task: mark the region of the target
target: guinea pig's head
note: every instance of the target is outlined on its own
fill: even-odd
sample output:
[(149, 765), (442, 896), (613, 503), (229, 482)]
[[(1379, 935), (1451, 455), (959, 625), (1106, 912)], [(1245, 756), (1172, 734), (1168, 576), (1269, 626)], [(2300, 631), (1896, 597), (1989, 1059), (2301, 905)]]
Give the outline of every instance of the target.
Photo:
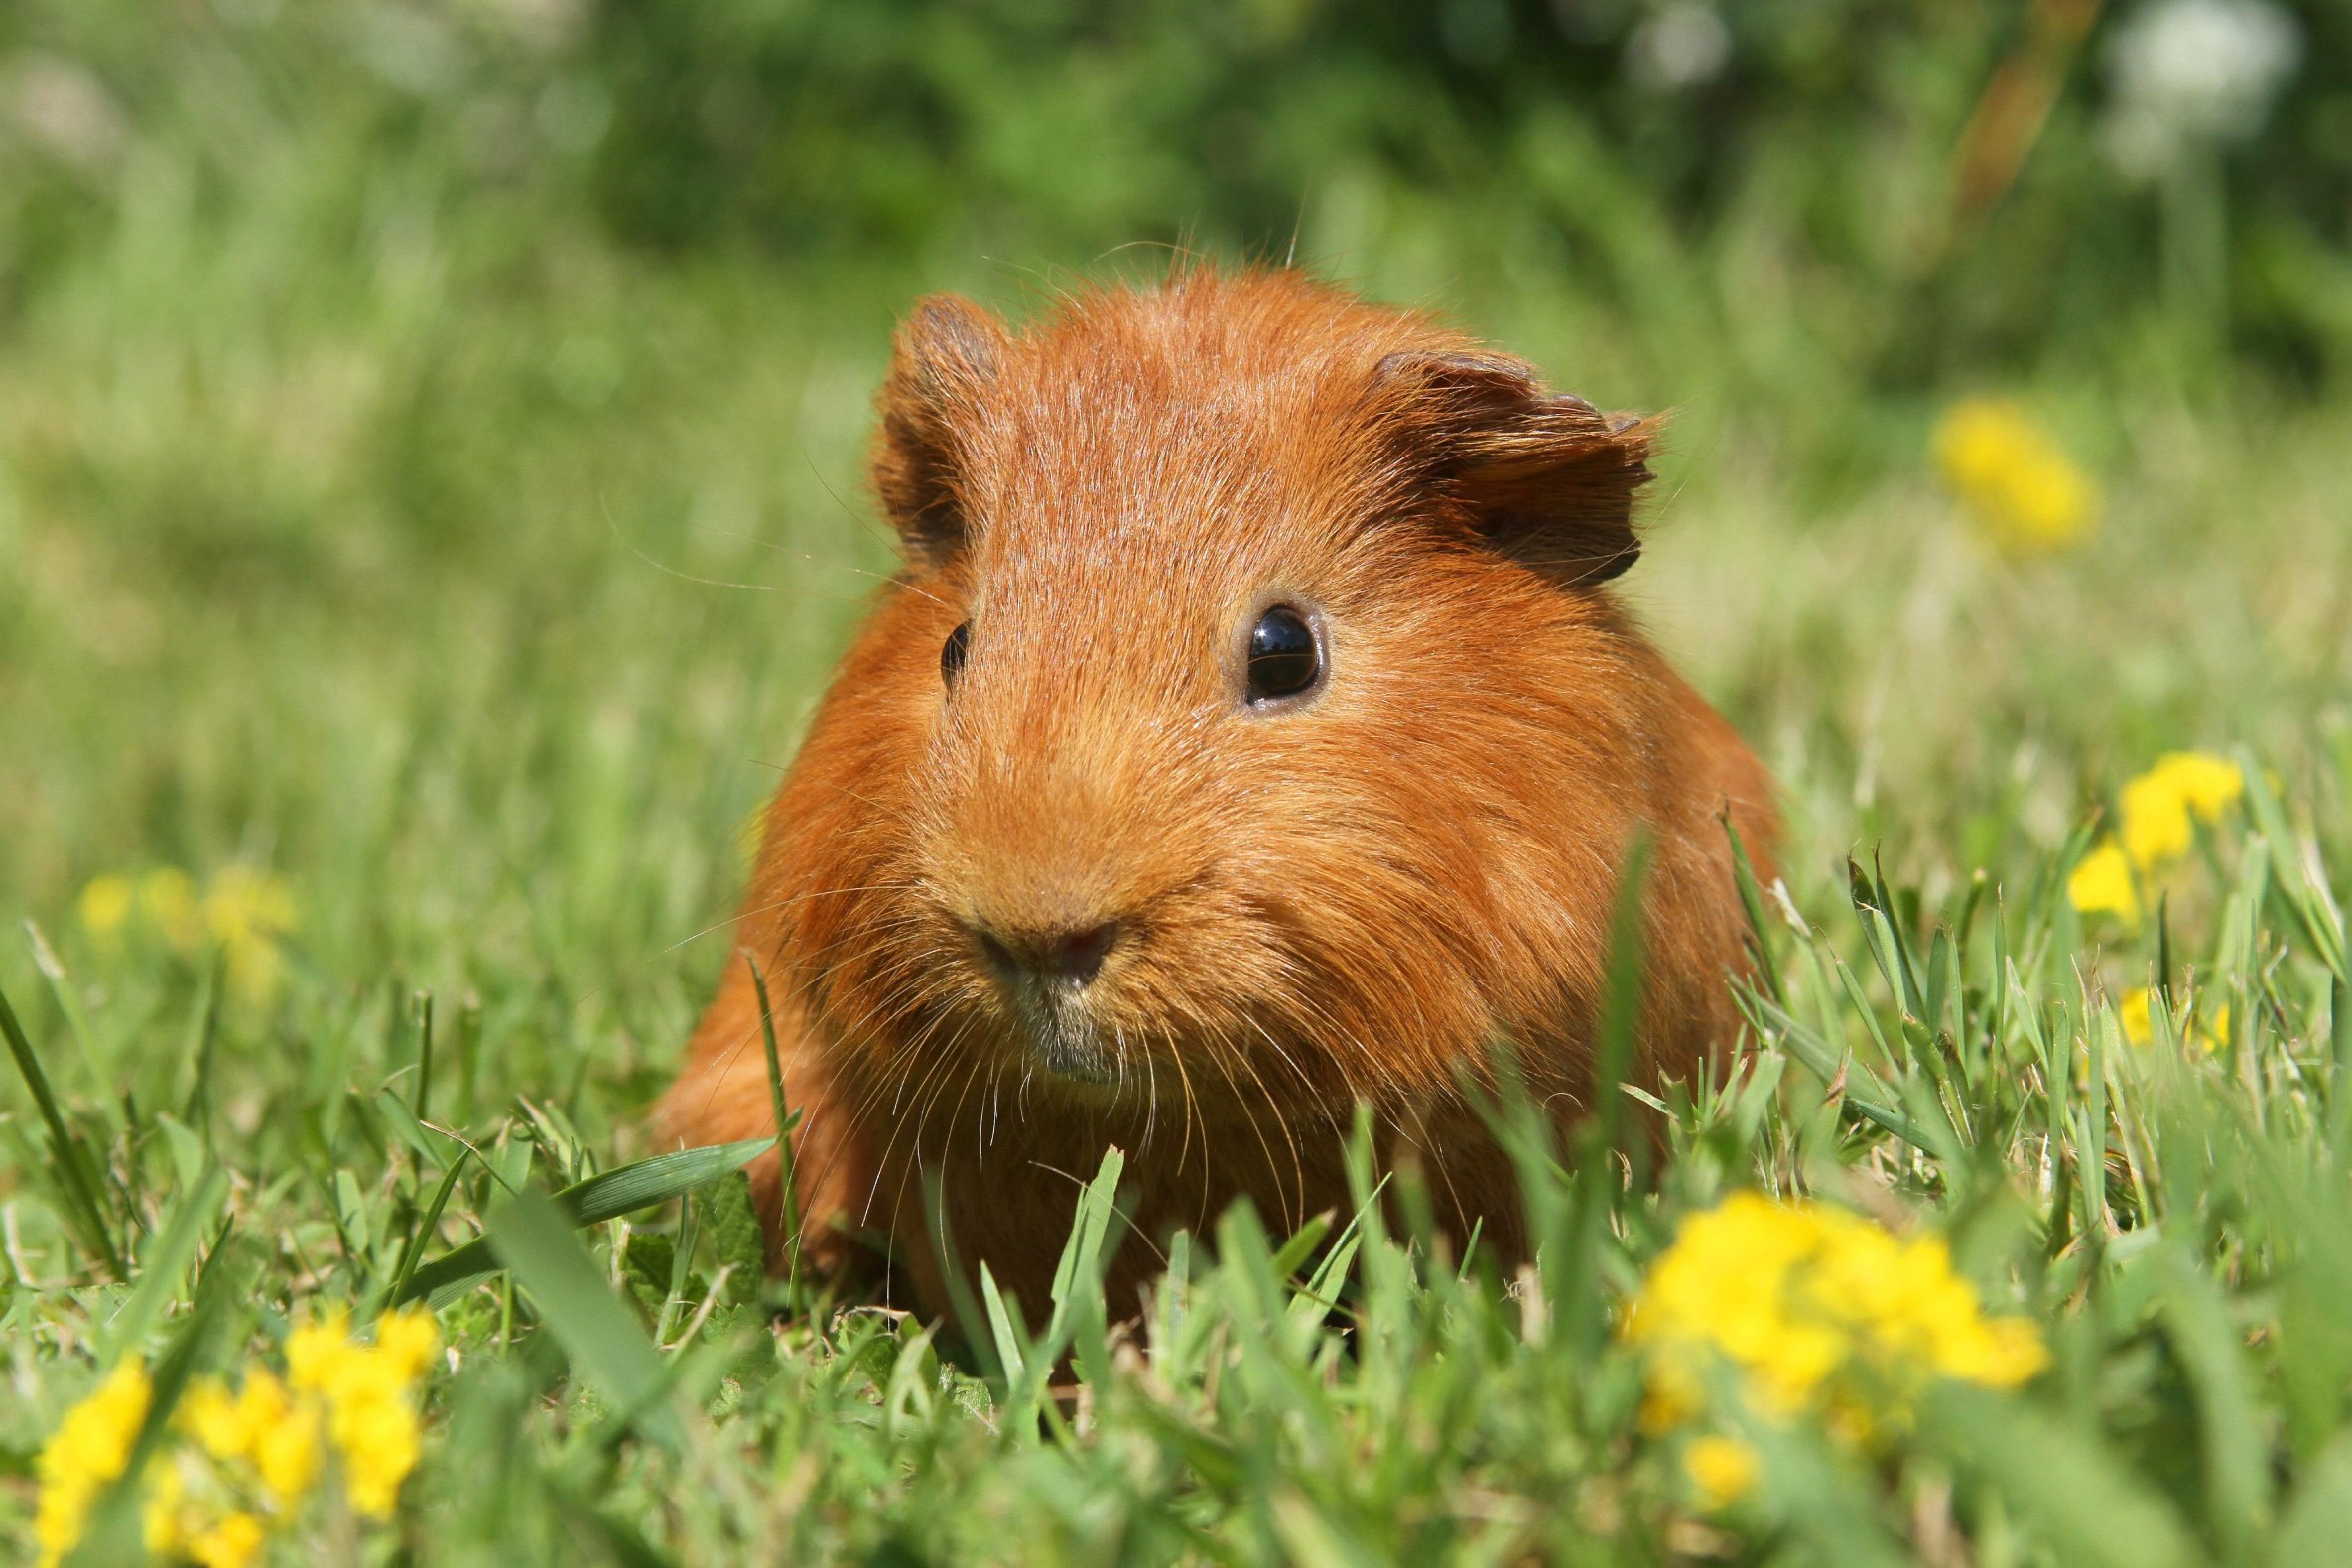
[(773, 888), (796, 903), (787, 947), (840, 1034), (942, 1088), (986, 1071), (1081, 1097), (1155, 1096), (1202, 1107), (1241, 1094), (1330, 1105), (1438, 1088), (1493, 1033), (1588, 998), (1644, 738), (1628, 696), (1645, 668), (1602, 587), (1635, 559), (1630, 507), (1644, 479), (1649, 427), (1543, 390), (1530, 368), (1407, 314), (1366, 305), (1288, 274), (1197, 275), (1151, 290), (1088, 293), (1021, 334), (955, 298), (922, 303), (903, 326), (883, 395), (874, 478), (908, 562), (850, 655), (810, 738), (801, 849), (824, 866)]

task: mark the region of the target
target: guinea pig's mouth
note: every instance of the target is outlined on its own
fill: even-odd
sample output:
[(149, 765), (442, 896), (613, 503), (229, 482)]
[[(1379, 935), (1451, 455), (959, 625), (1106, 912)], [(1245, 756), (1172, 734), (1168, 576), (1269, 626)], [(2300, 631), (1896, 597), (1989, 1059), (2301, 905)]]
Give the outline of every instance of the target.
[(1083, 1001), (1075, 994), (1066, 994), (1051, 985), (1017, 986), (1010, 1009), (1014, 1028), (1024, 1059), (1055, 1078), (1095, 1087), (1111, 1087), (1120, 1082), (1119, 1062)]

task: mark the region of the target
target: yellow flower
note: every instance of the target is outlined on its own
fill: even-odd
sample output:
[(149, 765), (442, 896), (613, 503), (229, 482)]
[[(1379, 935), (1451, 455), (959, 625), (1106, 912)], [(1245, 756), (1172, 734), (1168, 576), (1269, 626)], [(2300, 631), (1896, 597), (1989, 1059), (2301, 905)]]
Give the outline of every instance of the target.
[(203, 903), (203, 917), (213, 939), (225, 945), (257, 939), (267, 939), (294, 929), (295, 907), (291, 892), (280, 878), (232, 864), (214, 873)]
[(218, 1381), (207, 1379), (192, 1385), (181, 1406), (176, 1424), (196, 1437), (204, 1451), (217, 1461), (249, 1465), (274, 1508), (291, 1511), (314, 1483), (323, 1458), (319, 1411), (313, 1403), (293, 1400), (285, 1384), (265, 1369), (249, 1370), (240, 1392), (232, 1397)]
[(275, 989), (284, 955), (277, 939), (294, 928), (296, 911), (291, 892), (281, 879), (235, 864), (215, 872), (201, 908), (205, 928), (224, 953), (230, 981), (248, 999), (263, 1000)]
[(1952, 406), (1938, 422), (1933, 438), (1933, 453), (1945, 479), (2004, 553), (2025, 554), (2054, 551), (2076, 544), (2095, 529), (2102, 503), (2095, 483), (2012, 402), (1975, 398)]
[(2137, 926), (2140, 918), (2140, 905), (2131, 860), (2111, 840), (2092, 849), (2074, 868), (2067, 881), (2067, 895), (2074, 908), (2084, 913), (2111, 913), (2127, 927)]
[(143, 1542), (150, 1556), (169, 1561), (185, 1554), (188, 1532), (183, 1523), (185, 1486), (179, 1470), (164, 1456), (159, 1455), (144, 1479), (146, 1491), (142, 1508)]
[(82, 890), (75, 905), (78, 919), (85, 932), (102, 941), (111, 941), (119, 936), (133, 910), (136, 894), (129, 877), (118, 874), (108, 874), (92, 878)]
[(2177, 752), (2160, 757), (2153, 768), (2126, 784), (2120, 797), (2122, 846), (2134, 863), (2145, 869), (2187, 854), (2194, 844), (2194, 821), (2217, 822), (2223, 810), (2243, 796), (2244, 782), (2241, 770), (2228, 760), (2201, 753)]
[(1724, 1508), (1752, 1491), (1761, 1469), (1757, 1452), (1747, 1443), (1719, 1435), (1707, 1435), (1694, 1439), (1684, 1450), (1682, 1462), (1701, 1509), (1710, 1512)]
[(140, 1365), (126, 1361), (104, 1379), (93, 1392), (69, 1410), (40, 1452), (35, 1468), (41, 1487), (35, 1528), (41, 1568), (54, 1568), (79, 1540), (92, 1507), (107, 1486), (123, 1474), (150, 1402), (150, 1384)]
[(375, 1346), (358, 1346), (347, 1338), (347, 1319), (338, 1312), (292, 1332), (286, 1349), (292, 1388), (321, 1397), (327, 1408), (327, 1430), (341, 1459), (346, 1493), (355, 1510), (366, 1517), (389, 1517), (400, 1488), (421, 1454), (421, 1426), (408, 1389), (421, 1374), (437, 1346), (437, 1330), (429, 1313), (419, 1311), (387, 1313), (379, 1322)]
[(1945, 1243), (1935, 1236), (1906, 1241), (1860, 1217), (1808, 1204), (1785, 1204), (1744, 1192), (1680, 1222), (1674, 1241), (1653, 1264), (1623, 1326), (1626, 1337), (1648, 1352), (1649, 1387), (1644, 1419), (1653, 1427), (1682, 1423), (1705, 1405), (1710, 1368), (1728, 1367), (1753, 1408), (1777, 1419), (1811, 1410), (1852, 1433), (1865, 1434), (1877, 1423), (1874, 1402), (1898, 1421), (1917, 1386), (1938, 1376), (2006, 1388), (2031, 1378), (2046, 1361), (2037, 1330), (2026, 1319), (1989, 1318), (1970, 1284), (1953, 1270)]
[(180, 1553), (202, 1568), (248, 1568), (259, 1556), (265, 1537), (263, 1522), (252, 1514), (244, 1511), (231, 1511), (213, 1523), (191, 1534), (180, 1547)]
[(175, 947), (184, 951), (195, 948), (203, 938), (204, 924), (194, 882), (186, 872), (175, 867), (161, 867), (149, 871), (139, 879), (137, 896), (140, 917)]
[(393, 1367), (404, 1381), (414, 1381), (426, 1371), (439, 1347), (437, 1324), (428, 1310), (416, 1310), (388, 1312), (379, 1319), (376, 1328), (377, 1353)]
[(2128, 1041), (2136, 1045), (2147, 1043), (2152, 1034), (2152, 1002), (2156, 995), (2153, 988), (2143, 987), (2127, 992), (2117, 1004), (2119, 1023)]

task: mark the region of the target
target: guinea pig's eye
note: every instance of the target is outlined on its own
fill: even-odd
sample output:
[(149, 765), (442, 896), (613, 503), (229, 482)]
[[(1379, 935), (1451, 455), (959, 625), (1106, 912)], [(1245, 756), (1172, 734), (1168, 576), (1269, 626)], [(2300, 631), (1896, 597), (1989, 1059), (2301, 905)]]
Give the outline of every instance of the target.
[(940, 663), (943, 680), (952, 684), (962, 669), (968, 656), (971, 631), (970, 622), (964, 622), (955, 627), (942, 644)]
[(1303, 612), (1286, 605), (1277, 605), (1265, 610), (1251, 631), (1247, 661), (1247, 693), (1251, 703), (1263, 703), (1304, 693), (1314, 687), (1323, 674), (1322, 651), (1316, 633)]

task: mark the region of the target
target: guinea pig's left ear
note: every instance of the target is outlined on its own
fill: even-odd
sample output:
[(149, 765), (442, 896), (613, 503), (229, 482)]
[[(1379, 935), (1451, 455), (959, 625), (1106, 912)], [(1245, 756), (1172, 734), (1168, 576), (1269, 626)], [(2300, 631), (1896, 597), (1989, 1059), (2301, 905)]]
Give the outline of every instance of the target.
[(1631, 521), (1634, 494), (1652, 476), (1646, 464), (1658, 421), (1604, 413), (1576, 395), (1545, 393), (1530, 366), (1503, 355), (1404, 351), (1382, 358), (1375, 374), (1411, 454), (1423, 463), (1426, 480), (1445, 489), (1494, 547), (1576, 586), (1604, 582), (1623, 574), (1639, 556), (1639, 542)]

